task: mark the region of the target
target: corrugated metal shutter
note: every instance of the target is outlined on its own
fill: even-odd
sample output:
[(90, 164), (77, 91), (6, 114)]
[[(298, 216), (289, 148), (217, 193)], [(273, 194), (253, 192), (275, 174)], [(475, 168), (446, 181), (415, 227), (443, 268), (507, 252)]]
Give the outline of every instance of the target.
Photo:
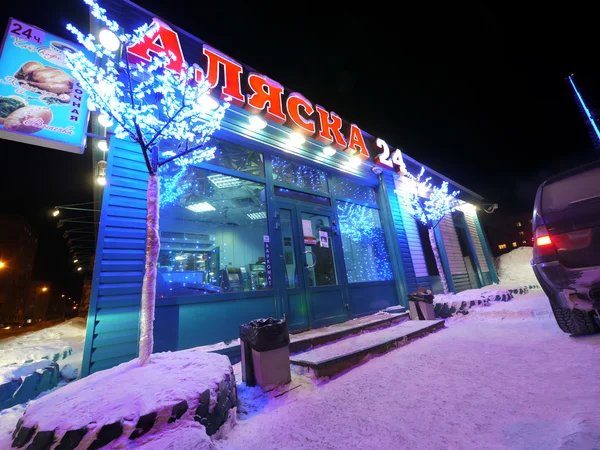
[(456, 232), (451, 214), (447, 214), (441, 221), (438, 226), (441, 234), (450, 271), (454, 286), (454, 290), (458, 292), (472, 288), (469, 277)]
[(468, 230), (470, 234), (480, 267), (482, 272), (489, 272), (489, 268), (486, 259), (481, 242), (473, 216), (474, 212), (468, 211), (464, 213), (464, 215)]
[(114, 139), (109, 154), (107, 172), (107, 184), (104, 189), (100, 234), (97, 247), (97, 257), (94, 272), (94, 283), (92, 291), (88, 321), (88, 326), (82, 371), (84, 375), (108, 368), (137, 357), (138, 346), (140, 302), (145, 260), (145, 247), (147, 204), (146, 198), (148, 173), (138, 144)]

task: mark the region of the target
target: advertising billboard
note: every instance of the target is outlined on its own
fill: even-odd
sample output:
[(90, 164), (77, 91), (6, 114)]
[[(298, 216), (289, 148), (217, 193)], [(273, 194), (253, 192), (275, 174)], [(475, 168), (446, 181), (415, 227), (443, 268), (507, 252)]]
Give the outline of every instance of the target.
[(83, 153), (88, 120), (87, 97), (79, 84), (71, 75), (64, 58), (64, 52), (82, 50), (83, 48), (66, 40), (45, 32), (40, 29), (11, 18), (4, 37), (0, 59), (0, 138), (76, 153)]

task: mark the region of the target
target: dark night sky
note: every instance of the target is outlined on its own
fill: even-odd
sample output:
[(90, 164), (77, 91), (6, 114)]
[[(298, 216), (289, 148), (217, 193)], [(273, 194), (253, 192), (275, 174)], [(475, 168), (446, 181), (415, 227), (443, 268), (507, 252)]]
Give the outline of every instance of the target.
[[(571, 72), (590, 107), (600, 108), (598, 49), (597, 19), (590, 2), (559, 3), (560, 7), (503, 2), (491, 7), (477, 1), (439, 2), (415, 2), (363, 3), (361, 10), (354, 10), (347, 1), (336, 6), (302, 2), (225, 2), (195, 3), (204, 6), (201, 13), (192, 13), (184, 1), (139, 0), (139, 4), (209, 43), (223, 52), (299, 92), (375, 136), (381, 137), (407, 154), (501, 205), (498, 213), (529, 211), (537, 185), (548, 175), (597, 157), (588, 128), (565, 78)], [(4, 141), (0, 143), (4, 156), (0, 181), (2, 211), (27, 214), (41, 236), (37, 275), (51, 279), (62, 276), (69, 264), (64, 241), (46, 213), (52, 205), (92, 200), (92, 166), (90, 154), (81, 156)], [(3, 6), (0, 24), (7, 24), (9, 15), (68, 38), (64, 25), (69, 20), (84, 28), (87, 23), (86, 10), (78, 0), (65, 0), (52, 4), (45, 2), (11, 2)], [(60, 3), (61, 11), (50, 9)]]

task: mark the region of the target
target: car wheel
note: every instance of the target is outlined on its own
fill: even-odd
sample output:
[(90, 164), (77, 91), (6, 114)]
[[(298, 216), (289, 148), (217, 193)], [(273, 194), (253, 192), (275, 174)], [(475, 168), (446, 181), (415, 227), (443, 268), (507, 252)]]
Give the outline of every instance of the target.
[(597, 322), (593, 311), (589, 312), (575, 309), (559, 308), (551, 305), (557, 323), (559, 327), (563, 332), (574, 335), (584, 335), (597, 333), (600, 331), (600, 327)]

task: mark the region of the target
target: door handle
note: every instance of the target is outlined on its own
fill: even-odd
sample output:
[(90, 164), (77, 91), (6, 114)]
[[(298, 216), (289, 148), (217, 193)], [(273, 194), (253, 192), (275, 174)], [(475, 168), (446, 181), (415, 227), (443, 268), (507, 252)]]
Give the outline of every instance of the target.
[(304, 268), (308, 269), (313, 268), (316, 264), (316, 256), (312, 251), (308, 250), (307, 250), (303, 252), (305, 253), (303, 254), (308, 254), (308, 253), (312, 254), (313, 259), (314, 263), (313, 265), (309, 265), (306, 263), (304, 264)]

